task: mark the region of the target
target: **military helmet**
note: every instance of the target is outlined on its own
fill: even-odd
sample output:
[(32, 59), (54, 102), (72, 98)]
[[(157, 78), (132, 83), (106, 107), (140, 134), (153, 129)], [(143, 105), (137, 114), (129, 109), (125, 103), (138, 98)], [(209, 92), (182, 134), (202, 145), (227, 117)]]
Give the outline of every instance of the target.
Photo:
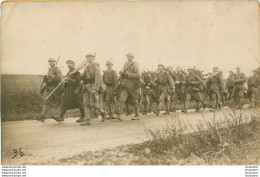
[(164, 69), (164, 65), (162, 64), (158, 64), (158, 67), (162, 66)]
[(236, 68), (237, 69), (241, 69), (238, 65)]
[(75, 62), (71, 60), (67, 60), (66, 63), (71, 63), (75, 64)]
[(215, 66), (215, 67), (212, 68), (214, 69), (219, 69), (219, 68)]
[(194, 70), (192, 69), (194, 68), (191, 67), (187, 68), (187, 70)]
[(95, 57), (97, 55), (94, 53), (88, 53), (86, 56), (86, 57), (91, 56)]
[(128, 56), (134, 57), (134, 55), (130, 52), (125, 55)]
[(113, 65), (112, 61), (108, 60), (106, 63), (106, 65)]
[(48, 62), (56, 62), (56, 60), (55, 59), (51, 57), (52, 58), (49, 58)]

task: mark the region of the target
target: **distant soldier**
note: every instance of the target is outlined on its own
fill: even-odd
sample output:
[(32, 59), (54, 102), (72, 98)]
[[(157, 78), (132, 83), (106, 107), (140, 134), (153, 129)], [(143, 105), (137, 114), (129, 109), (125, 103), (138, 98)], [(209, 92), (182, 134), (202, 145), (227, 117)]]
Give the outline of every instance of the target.
[(106, 112), (100, 107), (99, 100), (99, 96), (100, 98), (99, 92), (102, 82), (102, 78), (100, 69), (98, 63), (94, 62), (95, 56), (94, 54), (88, 54), (86, 57), (89, 63), (86, 66), (82, 76), (83, 84), (84, 84), (82, 88), (83, 100), (84, 107), (85, 111), (85, 121), (80, 124), (83, 125), (90, 125), (91, 123), (91, 111), (97, 111), (101, 114), (103, 123), (106, 119)]
[(259, 91), (260, 87), (260, 76), (257, 75), (257, 71), (255, 70), (253, 70), (253, 74), (248, 80), (248, 84), (250, 96), (249, 96), (252, 108), (253, 107), (257, 107), (255, 106), (259, 105), (259, 98), (260, 94), (259, 96), (260, 89)]
[(114, 112), (114, 108), (116, 100), (116, 98), (114, 93), (114, 89), (117, 83), (118, 79), (118, 75), (116, 71), (112, 69), (113, 65), (114, 64), (110, 61), (107, 61), (106, 63), (107, 69), (108, 70), (104, 71), (103, 78), (103, 80), (106, 86), (105, 95), (106, 95), (105, 98), (106, 105), (108, 106), (109, 112), (109, 119), (115, 118)]
[(155, 81), (157, 85), (158, 89), (157, 89), (159, 97), (159, 105), (158, 109), (156, 113), (156, 115), (159, 115), (161, 109), (162, 111), (163, 107), (164, 105), (166, 110), (163, 114), (164, 115), (170, 114), (169, 106), (170, 100), (170, 94), (175, 92), (175, 87), (173, 79), (169, 72), (167, 72), (162, 64), (159, 64), (158, 66), (158, 70), (156, 74), (156, 79)]
[(147, 115), (147, 114), (149, 111), (150, 102), (149, 95), (150, 91), (151, 87), (150, 89), (151, 79), (152, 79), (150, 74), (151, 73), (143, 71), (145, 72), (142, 72), (141, 76), (142, 84), (142, 96), (143, 110), (142, 115)]
[(189, 73), (186, 78), (186, 86), (185, 103), (184, 110), (181, 110), (186, 113), (187, 113), (187, 110), (189, 107), (190, 102), (191, 98), (195, 99), (197, 107), (196, 108), (196, 112), (200, 111), (200, 101), (203, 105), (203, 109), (204, 107), (205, 109), (206, 105), (201, 96), (201, 86), (202, 82), (201, 77), (194, 73), (192, 68), (188, 68), (188, 73)]
[[(53, 89), (54, 89), (58, 86), (61, 81), (62, 77), (62, 73), (60, 69), (56, 65), (56, 60), (52, 58), (51, 58), (48, 60), (50, 67), (47, 74), (44, 76), (43, 81), (44, 83), (45, 81), (46, 85), (44, 88), (45, 89), (41, 91), (44, 95), (45, 98), (51, 93)], [(44, 122), (45, 120), (45, 116), (48, 110), (52, 103), (56, 103), (60, 104), (62, 91), (60, 88), (59, 90), (55, 92), (45, 101), (43, 105), (41, 117), (37, 118), (36, 120)]]
[(175, 91), (174, 100), (175, 108), (176, 110), (176, 105), (177, 103), (181, 103), (183, 106), (184, 108), (185, 98), (185, 90), (186, 76), (182, 70), (180, 69), (182, 68), (177, 67), (176, 71), (174, 75), (175, 87)]
[(229, 75), (227, 79), (227, 84), (228, 94), (228, 98), (230, 101), (233, 96), (234, 90), (234, 82), (233, 84), (234, 73), (231, 71), (229, 71)]
[(236, 68), (237, 72), (236, 72), (233, 77), (234, 89), (234, 99), (236, 106), (236, 108), (240, 109), (242, 108), (242, 104), (244, 97), (244, 86), (243, 88), (244, 83), (248, 80), (247, 79), (244, 73), (242, 73), (240, 67), (238, 67)]
[(139, 109), (138, 100), (140, 84), (140, 73), (138, 64), (132, 59), (134, 59), (134, 55), (132, 53), (128, 53), (127, 56), (128, 62), (125, 63), (123, 70), (120, 74), (121, 74), (121, 78), (120, 93), (118, 109), (118, 114), (117, 118), (120, 120), (121, 120), (121, 116), (123, 113), (123, 109), (126, 102), (130, 96), (134, 104), (135, 110), (135, 116), (131, 119), (134, 120), (139, 120)]
[(209, 75), (207, 82), (209, 91), (210, 106), (210, 110), (213, 111), (218, 107), (216, 107), (217, 105), (220, 110), (222, 107), (222, 102), (220, 93), (224, 88), (224, 86), (223, 75), (221, 71), (219, 71), (218, 67), (214, 67), (213, 69), (213, 73)]
[(75, 69), (75, 65), (74, 61), (70, 60), (67, 60), (66, 62), (69, 70), (67, 74), (67, 76), (66, 80), (64, 84), (64, 88), (65, 88), (64, 92), (62, 96), (60, 112), (58, 117), (52, 117), (58, 122), (64, 121), (64, 116), (67, 110), (78, 108), (79, 108), (81, 116), (79, 120), (75, 121), (78, 122), (83, 122), (85, 116), (83, 103), (81, 97), (75, 93), (75, 91), (78, 85), (80, 84), (81, 78), (80, 72), (77, 71), (76, 73), (72, 74), (71, 74)]

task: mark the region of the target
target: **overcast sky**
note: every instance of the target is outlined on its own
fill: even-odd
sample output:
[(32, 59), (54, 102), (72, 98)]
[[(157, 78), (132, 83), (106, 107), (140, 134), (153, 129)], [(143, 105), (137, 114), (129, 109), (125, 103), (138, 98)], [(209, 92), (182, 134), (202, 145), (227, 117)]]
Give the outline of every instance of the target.
[(176, 67), (180, 66), (185, 68), (195, 66), (207, 72), (211, 71), (213, 66), (218, 66), (227, 76), (228, 70), (235, 70), (235, 66), (241, 66), (243, 70), (248, 76), (251, 70), (259, 66), (259, 15), (257, 2), (201, 2), (162, 2), (4, 2), (2, 12), (2, 33), (1, 74), (45, 74), (47, 70), (49, 57), (60, 58), (58, 65), (65, 75), (67, 71), (65, 61), (71, 59), (78, 63), (85, 59), (85, 55), (90, 52), (97, 52), (96, 60), (105, 70), (105, 62), (111, 58), (114, 63), (114, 69), (120, 70), (126, 60), (126, 53), (131, 52), (135, 55), (135, 59), (139, 64), (141, 69), (146, 68), (156, 68), (159, 63)]

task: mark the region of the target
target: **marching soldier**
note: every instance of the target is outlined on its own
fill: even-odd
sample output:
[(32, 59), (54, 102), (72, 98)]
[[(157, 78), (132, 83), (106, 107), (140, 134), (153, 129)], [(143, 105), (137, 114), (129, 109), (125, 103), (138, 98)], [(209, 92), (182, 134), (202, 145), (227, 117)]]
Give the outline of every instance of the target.
[(247, 79), (244, 73), (241, 72), (241, 68), (239, 67), (236, 68), (237, 72), (236, 72), (233, 77), (234, 89), (234, 99), (236, 106), (236, 108), (240, 109), (242, 108), (242, 104), (244, 97), (244, 89), (243, 85), (247, 80)]
[[(47, 74), (44, 76), (43, 81), (43, 82), (47, 84), (43, 87), (45, 88), (40, 91), (44, 94), (44, 97), (47, 97), (52, 91), (54, 89), (58, 86), (61, 81), (62, 73), (60, 69), (56, 65), (56, 60), (52, 58), (51, 57), (48, 61), (50, 67)], [(43, 122), (45, 121), (45, 116), (48, 110), (52, 103), (59, 103), (60, 105), (62, 91), (60, 88), (59, 91), (58, 91), (53, 94), (45, 101), (44, 102), (41, 115), (40, 117), (35, 120), (37, 120)]]
[(85, 116), (83, 103), (81, 97), (75, 93), (75, 91), (77, 87), (80, 83), (81, 79), (81, 75), (79, 71), (78, 71), (75, 73), (71, 74), (75, 69), (75, 65), (74, 61), (70, 60), (67, 60), (66, 62), (69, 70), (67, 74), (67, 76), (66, 80), (64, 84), (64, 88), (65, 88), (64, 92), (62, 96), (62, 100), (61, 105), (59, 116), (57, 118), (53, 117), (57, 122), (65, 121), (64, 120), (64, 116), (67, 110), (78, 108), (79, 108), (81, 116), (79, 120), (75, 121), (78, 122), (83, 122)]
[(177, 67), (175, 74), (174, 73), (175, 89), (174, 101), (175, 111), (176, 109), (176, 105), (179, 101), (183, 106), (184, 108), (185, 98), (185, 88), (186, 76), (183, 72), (182, 70), (181, 72), (181, 68)]
[(121, 116), (123, 113), (123, 109), (126, 102), (130, 96), (134, 104), (135, 110), (135, 116), (131, 119), (134, 120), (139, 120), (139, 109), (138, 100), (140, 84), (140, 73), (138, 64), (132, 59), (134, 59), (134, 55), (131, 53), (129, 53), (125, 56), (127, 56), (128, 62), (125, 63), (123, 70), (120, 74), (121, 74), (120, 93), (119, 103), (118, 110), (118, 114), (117, 118), (120, 120), (121, 120)]
[(162, 114), (165, 115), (170, 114), (169, 106), (170, 100), (170, 94), (174, 93), (175, 91), (175, 87), (174, 82), (170, 73), (165, 70), (163, 65), (161, 64), (158, 65), (158, 70), (156, 74), (156, 81), (155, 81), (157, 85), (158, 89), (159, 99), (159, 107), (156, 113), (156, 115), (159, 115), (160, 111), (161, 109), (162, 111), (163, 105), (165, 105), (166, 112)]
[(248, 83), (249, 90), (250, 96), (250, 100), (252, 108), (253, 107), (257, 107), (255, 106), (259, 105), (259, 94), (260, 82), (260, 78), (257, 74), (257, 71), (255, 70), (253, 70), (253, 74), (250, 78), (249, 76)]
[(201, 77), (194, 73), (194, 72), (192, 68), (188, 68), (188, 73), (189, 73), (186, 78), (186, 88), (185, 101), (184, 110), (181, 110), (186, 113), (187, 113), (187, 109), (189, 108), (189, 105), (191, 98), (194, 98), (196, 102), (197, 107), (196, 108), (196, 112), (200, 111), (200, 101), (203, 105), (203, 109), (204, 107), (205, 109), (206, 105), (201, 96), (201, 92), (202, 90), (201, 86), (202, 82)]
[(142, 96), (143, 110), (142, 115), (147, 115), (147, 114), (149, 111), (150, 102), (149, 98), (150, 88), (151, 80), (151, 76), (149, 72), (147, 72), (143, 71), (141, 75), (142, 83)]
[(209, 91), (210, 105), (210, 111), (214, 111), (217, 107), (216, 108), (216, 104), (220, 110), (222, 107), (222, 103), (221, 98), (220, 91), (224, 89), (224, 85), (222, 72), (220, 71), (219, 71), (218, 67), (214, 67), (213, 69), (213, 73), (208, 77), (208, 87)]
[(234, 74), (232, 71), (231, 71), (229, 71), (229, 75), (227, 79), (227, 83), (228, 93), (228, 98), (230, 101), (233, 96), (234, 86), (233, 80)]
[(115, 118), (114, 111), (115, 101), (116, 103), (116, 98), (114, 93), (114, 89), (118, 80), (118, 75), (116, 71), (112, 69), (113, 65), (114, 64), (110, 61), (107, 61), (106, 63), (107, 69), (108, 70), (104, 71), (103, 78), (103, 80), (106, 86), (105, 95), (106, 93), (105, 100), (107, 107), (108, 105), (109, 113), (109, 119), (111, 119)]
[(97, 111), (101, 114), (103, 123), (106, 119), (106, 112), (100, 107), (99, 102), (99, 96), (100, 98), (99, 92), (102, 82), (102, 78), (100, 69), (98, 63), (94, 62), (95, 56), (94, 54), (88, 54), (86, 57), (87, 61), (89, 62), (86, 66), (82, 76), (83, 84), (82, 90), (83, 102), (85, 113), (85, 121), (80, 124), (83, 125), (91, 125), (91, 111)]

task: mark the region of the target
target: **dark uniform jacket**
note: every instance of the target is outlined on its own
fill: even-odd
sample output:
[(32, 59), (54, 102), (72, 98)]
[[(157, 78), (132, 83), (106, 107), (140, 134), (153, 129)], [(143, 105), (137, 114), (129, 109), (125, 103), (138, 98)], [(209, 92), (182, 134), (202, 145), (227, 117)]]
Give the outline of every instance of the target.
[(93, 89), (94, 90), (99, 91), (100, 87), (102, 83), (102, 79), (101, 72), (99, 66), (100, 65), (94, 62), (91, 62), (86, 66), (82, 76), (82, 80), (84, 81), (85, 87), (84, 89), (88, 89), (89, 90)]
[(233, 75), (233, 82), (235, 87), (237, 88), (241, 88), (242, 90), (243, 86), (243, 85), (246, 81), (247, 80), (245, 74), (243, 73), (237, 73)]
[(118, 79), (118, 75), (116, 71), (115, 70), (107, 71), (109, 70), (105, 71), (104, 70), (103, 79), (104, 84), (105, 82), (106, 88), (106, 92), (108, 93), (112, 92), (110, 93), (113, 93), (113, 91), (117, 83)]
[[(62, 73), (60, 69), (59, 68), (55, 66), (56, 67), (50, 68), (49, 69), (47, 74), (44, 79), (44, 80), (46, 83), (46, 89), (47, 95), (55, 88), (56, 88), (61, 81), (62, 77)], [(58, 89), (54, 94), (60, 94), (61, 96), (62, 90), (63, 89)]]
[(75, 95), (75, 91), (80, 82), (81, 78), (81, 76), (79, 72), (77, 72), (71, 75), (70, 74), (74, 69), (70, 71), (67, 74), (68, 79), (67, 80), (64, 84), (64, 88), (65, 88), (62, 98), (62, 103), (66, 108), (67, 109), (81, 108), (83, 104), (82, 105), (82, 100), (76, 93)]
[(215, 90), (224, 89), (224, 84), (222, 72), (219, 71), (219, 72), (211, 74), (208, 79), (208, 88), (211, 90)]
[(168, 93), (170, 93), (172, 89), (175, 89), (175, 85), (172, 77), (170, 73), (164, 70), (160, 71), (159, 70), (156, 74), (156, 83), (158, 86), (158, 90), (161, 91)]
[(193, 73), (192, 74), (188, 74), (186, 78), (186, 89), (188, 92), (197, 91), (201, 91), (201, 87), (202, 81), (201, 79), (197, 74)]
[(122, 84), (122, 88), (126, 88), (131, 90), (135, 90), (139, 88), (139, 83), (137, 82), (140, 82), (140, 74), (139, 67), (137, 63), (133, 61), (129, 62), (126, 62), (124, 66), (123, 71), (124, 75), (123, 76), (121, 75), (123, 77)]

